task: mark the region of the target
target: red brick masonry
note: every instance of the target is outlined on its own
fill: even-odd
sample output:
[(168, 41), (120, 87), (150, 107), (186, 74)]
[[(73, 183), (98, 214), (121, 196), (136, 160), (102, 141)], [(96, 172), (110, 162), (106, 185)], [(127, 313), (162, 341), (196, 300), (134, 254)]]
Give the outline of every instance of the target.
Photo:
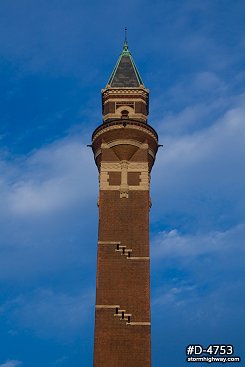
[[(94, 367), (151, 367), (150, 290), (149, 232), (149, 212), (150, 202), (148, 181), (142, 178), (150, 173), (158, 146), (157, 135), (149, 125), (130, 120), (120, 120), (110, 124), (105, 124), (95, 131), (92, 145), (100, 175), (99, 210), (99, 225), (97, 271), (96, 299), (95, 343), (94, 348)], [(122, 171), (126, 166), (126, 183), (123, 184)], [(137, 166), (132, 173), (130, 169), (132, 163)], [(146, 167), (146, 172), (142, 172), (142, 167)], [(106, 173), (103, 167), (109, 167)], [(110, 164), (114, 165), (110, 170)]]

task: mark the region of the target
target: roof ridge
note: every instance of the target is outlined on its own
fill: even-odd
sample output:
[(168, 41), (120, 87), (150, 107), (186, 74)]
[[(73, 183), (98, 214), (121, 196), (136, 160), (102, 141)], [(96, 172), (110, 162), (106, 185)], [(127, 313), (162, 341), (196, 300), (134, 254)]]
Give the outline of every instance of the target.
[(138, 70), (131, 54), (130, 52), (130, 56), (129, 56), (131, 60), (132, 64), (136, 74), (136, 76), (140, 85), (143, 85), (143, 83), (142, 79)]

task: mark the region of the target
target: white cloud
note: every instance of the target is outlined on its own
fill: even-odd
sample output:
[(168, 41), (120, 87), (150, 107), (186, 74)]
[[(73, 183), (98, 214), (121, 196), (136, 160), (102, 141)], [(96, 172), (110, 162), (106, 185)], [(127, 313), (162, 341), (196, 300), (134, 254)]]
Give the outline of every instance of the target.
[(63, 362), (68, 360), (70, 358), (68, 356), (64, 356), (59, 358), (54, 362), (54, 365), (58, 365), (63, 364)]
[[(167, 231), (158, 234), (152, 244), (152, 262), (153, 280), (152, 305), (154, 320), (167, 325), (171, 329), (175, 329), (176, 320), (178, 320), (178, 329), (188, 330), (191, 336), (200, 335), (196, 330), (201, 330), (201, 335), (217, 336), (220, 340), (220, 334), (224, 339), (234, 340), (244, 328), (244, 321), (241, 317), (244, 306), (244, 287), (243, 272), (245, 257), (245, 223), (223, 232), (213, 231), (209, 233), (195, 234), (181, 234), (177, 230)], [(155, 323), (154, 328), (159, 328)]]
[[(213, 231), (205, 233), (193, 234), (181, 234), (177, 230), (165, 231), (156, 235), (152, 242), (152, 259), (153, 269), (162, 272), (162, 278), (169, 281), (162, 282), (160, 286), (160, 294), (156, 286), (155, 300), (154, 303), (169, 302), (174, 304), (178, 301), (188, 301), (202, 298), (202, 289), (209, 289), (205, 296), (210, 297), (215, 293), (221, 294), (222, 298), (224, 292), (232, 294), (234, 299), (241, 297), (236, 290), (241, 287), (242, 280), (239, 276), (242, 272), (244, 266), (245, 256), (245, 223), (244, 223), (224, 231)], [(161, 288), (164, 283), (164, 289)]]
[(94, 291), (87, 289), (80, 289), (80, 293), (72, 293), (58, 292), (48, 288), (40, 288), (28, 294), (18, 296), (14, 299), (7, 302), (2, 306), (3, 312), (3, 316), (8, 315), (8, 319), (15, 323), (15, 329), (27, 329), (33, 332), (40, 337), (45, 337), (66, 340), (78, 335), (81, 334), (84, 325), (93, 318), (94, 307)]
[(9, 360), (4, 363), (0, 365), (0, 367), (14, 367), (19, 366), (23, 363), (22, 362), (15, 360)]
[(159, 150), (152, 174), (152, 193), (153, 203), (152, 214), (154, 218), (169, 227), (175, 228), (177, 226), (170, 220), (182, 217), (180, 225), (185, 221), (193, 229), (199, 230), (207, 225), (213, 228), (217, 226), (230, 226), (244, 221), (245, 202), (243, 194), (244, 190), (245, 176), (243, 157), (245, 156), (245, 142), (244, 125), (245, 113), (244, 95), (237, 98), (236, 105), (228, 110), (223, 117), (214, 121), (212, 125), (192, 133), (187, 133), (177, 136), (173, 134), (160, 135), (160, 142), (165, 146)]
[(192, 73), (184, 76), (172, 87), (167, 91), (167, 95), (174, 99), (187, 102), (193, 102), (200, 98), (204, 96), (209, 100), (215, 96), (220, 97), (224, 95), (228, 92), (228, 86), (216, 73), (209, 71), (201, 71), (196, 73)]
[[(154, 99), (151, 106), (156, 120), (155, 125), (159, 134), (164, 136), (189, 135), (207, 128), (217, 123), (218, 118), (222, 118), (227, 111), (244, 106), (244, 95), (239, 95), (234, 91), (236, 82), (234, 77), (229, 83), (220, 77), (216, 73), (208, 71), (201, 71), (197, 73), (191, 73), (183, 76), (174, 85)], [(163, 117), (159, 119), (162, 114)]]
[[(241, 325), (240, 317), (244, 303), (242, 274), (245, 260), (244, 244), (245, 240), (245, 205), (244, 196), (245, 174), (244, 168), (245, 144), (244, 123), (245, 117), (244, 95), (224, 96), (219, 117), (214, 117), (210, 124), (199, 124), (198, 117), (203, 121), (204, 104), (189, 106), (177, 114), (168, 117), (160, 123), (168, 125), (161, 128), (160, 140), (165, 146), (159, 152), (152, 175), (152, 217), (159, 227), (164, 229), (152, 238), (152, 265), (153, 273), (158, 273), (153, 279), (153, 309), (156, 315), (168, 314), (169, 320), (165, 318), (164, 323), (174, 323), (177, 318), (183, 326), (183, 330), (191, 329), (191, 335), (196, 335), (194, 325), (205, 331), (207, 336), (209, 331), (216, 336), (218, 326), (224, 336), (235, 338)], [(204, 113), (208, 116), (216, 106), (211, 102)], [(224, 100), (228, 104), (222, 113)], [(198, 129), (193, 128), (197, 118)], [(209, 315), (215, 316), (212, 320)]]
[(86, 147), (82, 146), (79, 142), (75, 141), (64, 140), (54, 144), (35, 152), (25, 160), (18, 167), (18, 161), (15, 168), (16, 173), (14, 182), (6, 182), (7, 176), (5, 180), (5, 194), (8, 190), (7, 194), (10, 213), (21, 215), (45, 214), (53, 212), (63, 210), (77, 202), (81, 203), (89, 197), (93, 196), (93, 189), (96, 189), (97, 180), (95, 167), (93, 165), (93, 157), (91, 151)]
[(196, 234), (186, 234), (184, 235), (180, 233), (175, 229), (158, 233), (158, 234), (153, 241), (152, 250), (152, 256), (155, 261), (161, 260), (163, 258), (189, 258), (190, 260), (200, 255), (212, 255), (220, 253), (220, 257), (223, 257), (226, 252), (237, 252), (239, 250), (243, 250), (245, 238), (245, 223), (244, 223), (225, 231), (214, 231), (206, 233)]
[(91, 243), (96, 243), (97, 220), (96, 222), (97, 206), (98, 178), (97, 169), (93, 161), (93, 155), (91, 149), (81, 145), (76, 139), (64, 139), (32, 153), (28, 156), (9, 160), (3, 157), (1, 161), (0, 186), (1, 205), (0, 210), (0, 229), (1, 233), (0, 246), (0, 278), (21, 278), (51, 272), (56, 272), (69, 264), (74, 266), (78, 262), (87, 262), (89, 258), (84, 256), (84, 252), (94, 251), (95, 247), (91, 247)]

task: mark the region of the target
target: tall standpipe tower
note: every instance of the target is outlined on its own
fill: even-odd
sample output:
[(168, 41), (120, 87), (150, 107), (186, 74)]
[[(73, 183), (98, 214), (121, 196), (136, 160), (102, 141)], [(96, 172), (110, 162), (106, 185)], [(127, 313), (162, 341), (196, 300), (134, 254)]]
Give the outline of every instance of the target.
[(158, 136), (154, 129), (148, 124), (147, 120), (149, 105), (149, 91), (145, 87), (125, 41), (123, 49), (106, 87), (102, 92), (103, 123), (96, 128), (92, 136), (92, 147), (95, 161), (99, 171), (99, 196), (98, 200), (99, 214), (98, 249), (96, 291), (95, 337), (94, 350), (94, 367), (151, 367), (151, 329), (150, 306), (150, 268), (149, 245), (149, 213), (151, 202), (149, 191), (150, 187), (150, 174), (158, 147)]

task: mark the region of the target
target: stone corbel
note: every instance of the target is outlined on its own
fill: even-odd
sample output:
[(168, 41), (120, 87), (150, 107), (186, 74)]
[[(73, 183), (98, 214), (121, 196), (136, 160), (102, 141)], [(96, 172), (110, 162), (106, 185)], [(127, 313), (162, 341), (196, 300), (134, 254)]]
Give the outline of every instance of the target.
[(121, 185), (120, 188), (120, 198), (128, 198), (129, 196), (129, 186), (127, 185)]
[(129, 187), (127, 181), (128, 168), (129, 162), (124, 160), (122, 161), (121, 162), (121, 177), (120, 194), (120, 198), (128, 198)]

